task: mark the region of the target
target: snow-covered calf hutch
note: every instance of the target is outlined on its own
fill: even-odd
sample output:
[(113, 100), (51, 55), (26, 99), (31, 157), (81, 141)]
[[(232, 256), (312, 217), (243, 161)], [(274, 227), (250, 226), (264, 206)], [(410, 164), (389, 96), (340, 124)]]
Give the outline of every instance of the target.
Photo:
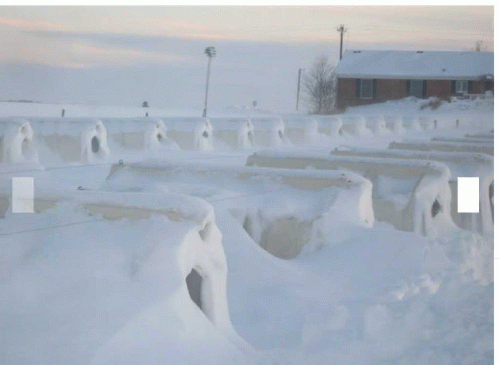
[(347, 107), (375, 103), (399, 99), (410, 96), (421, 98), (436, 97), (448, 99), (452, 96), (465, 96), (471, 94), (482, 94), (489, 90), (493, 92), (494, 88), (494, 52), (421, 51), (394, 51), (350, 50), (345, 52), (334, 73), (337, 78), (337, 108), (344, 111)]

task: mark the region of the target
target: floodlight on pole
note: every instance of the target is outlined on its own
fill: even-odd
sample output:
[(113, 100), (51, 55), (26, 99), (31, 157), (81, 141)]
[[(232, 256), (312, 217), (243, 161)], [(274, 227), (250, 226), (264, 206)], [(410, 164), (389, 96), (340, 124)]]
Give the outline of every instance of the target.
[(203, 113), (203, 117), (206, 117), (207, 113), (207, 107), (208, 93), (209, 81), (211, 64), (211, 60), (216, 54), (216, 50), (215, 48), (210, 46), (211, 47), (206, 47), (204, 53), (208, 58), (207, 78), (206, 82), (205, 99), (205, 104)]

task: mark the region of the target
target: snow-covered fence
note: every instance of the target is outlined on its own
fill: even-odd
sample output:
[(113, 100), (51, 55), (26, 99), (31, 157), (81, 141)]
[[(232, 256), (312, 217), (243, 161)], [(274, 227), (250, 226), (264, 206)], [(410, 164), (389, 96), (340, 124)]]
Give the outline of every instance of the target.
[(337, 171), (307, 171), (245, 167), (215, 166), (197, 162), (187, 161), (174, 163), (162, 160), (130, 164), (126, 166), (116, 165), (112, 168), (105, 188), (116, 189), (145, 189), (149, 186), (163, 186), (164, 189), (202, 197), (216, 207), (229, 210), (240, 222), (251, 237), (263, 248), (277, 257), (292, 258), (299, 254), (305, 246), (312, 248), (323, 246), (325, 236), (329, 234), (336, 219), (347, 220), (372, 227), (373, 217), (371, 196), (373, 187), (369, 181), (355, 174)]
[[(201, 199), (178, 194), (137, 193), (94, 191), (59, 191), (39, 188), (35, 197), (36, 213), (29, 216), (29, 227), (25, 226), (12, 214), (0, 220), (0, 279), (0, 288), (3, 295), (12, 301), (1, 301), (0, 309), (4, 315), (0, 319), (3, 334), (9, 335), (5, 320), (16, 318), (29, 336), (10, 336), (9, 342), (16, 351), (9, 351), (7, 346), (2, 354), (3, 361), (19, 359), (19, 351), (27, 355), (33, 346), (43, 344), (51, 349), (47, 365), (55, 358), (69, 364), (82, 355), (79, 343), (88, 342), (83, 355), (88, 358), (110, 354), (117, 342), (149, 336), (148, 332), (158, 333), (157, 321), (161, 322), (163, 331), (162, 344), (168, 343), (168, 353), (184, 352), (185, 348), (178, 348), (177, 330), (187, 334), (187, 338), (197, 338), (199, 328), (225, 337), (226, 343), (240, 349), (250, 348), (237, 334), (232, 326), (229, 314), (227, 296), (227, 265), (220, 232), (216, 224), (213, 207)], [(38, 288), (30, 293), (30, 300), (24, 300), (15, 289), (25, 284), (26, 280), (35, 280)], [(0, 200), (10, 199), (8, 187), (0, 181)], [(96, 336), (93, 331), (88, 331), (88, 327), (110, 331), (106, 336)], [(66, 341), (52, 343), (51, 339), (62, 332)], [(19, 315), (18, 308), (11, 303), (23, 303), (24, 315)], [(145, 317), (154, 319), (154, 324), (139, 320)], [(28, 364), (40, 360), (24, 356)], [(39, 280), (39, 270), (44, 271), (43, 280)], [(31, 317), (25, 313), (36, 313), (36, 321)], [(47, 230), (43, 234), (29, 230)], [(96, 286), (96, 276), (103, 276)], [(66, 306), (68, 299), (74, 302), (71, 306)], [(106, 326), (102, 327), (102, 318), (106, 318)], [(39, 320), (47, 324), (40, 329)], [(32, 270), (33, 262), (38, 269)], [(76, 284), (78, 293), (73, 292)]]
[(494, 154), (494, 150), (493, 145), (474, 143), (445, 142), (441, 141), (406, 141), (404, 142), (392, 142), (389, 146), (390, 149), (400, 149), (420, 151), (431, 151), (454, 152), (460, 152), (483, 153), (493, 156)]
[(134, 150), (146, 150), (159, 149), (163, 147), (175, 148), (176, 144), (172, 140), (168, 138), (167, 129), (163, 121), (158, 118), (107, 118), (102, 120), (107, 128), (109, 140), (116, 144), (122, 148)]
[(412, 231), (424, 234), (433, 234), (441, 222), (451, 221), (450, 209), (451, 205), (451, 191), (448, 183), (451, 173), (446, 165), (436, 162), (416, 161), (412, 160), (404, 161), (393, 159), (385, 159), (361, 157), (333, 156), (312, 152), (308, 153), (288, 151), (262, 151), (249, 156), (247, 160), (247, 165), (263, 166), (267, 167), (301, 169), (312, 168), (328, 170), (343, 169), (359, 173), (372, 182), (373, 186), (373, 206), (375, 217), (380, 220), (389, 222), (399, 229), (407, 231)]
[[(382, 158), (394, 159), (392, 158), (402, 159), (436, 161), (443, 163), (450, 169), (451, 175), (449, 183), (452, 192), (451, 213), (454, 222), (462, 228), (483, 233), (489, 233), (493, 232), (493, 195), (494, 173), (493, 157), (485, 154), (477, 153), (470, 153), (427, 151), (414, 151), (387, 149), (357, 148), (336, 150), (330, 153), (335, 156), (348, 156)], [(479, 192), (480, 206), (479, 213), (457, 213), (457, 177), (479, 177), (480, 185), (480, 194)]]
[[(31, 118), (30, 122), (33, 128), (37, 147), (39, 151), (39, 157), (42, 163), (46, 163), (49, 158), (47, 151), (58, 159), (64, 162), (72, 162), (93, 163), (107, 161), (110, 154), (107, 138), (107, 130), (101, 120), (85, 118)], [(46, 148), (42, 152), (42, 146)]]
[(34, 134), (31, 126), (28, 120), (19, 118), (6, 118), (4, 119), (0, 119), (0, 163), (7, 163), (11, 164), (24, 163), (38, 163), (38, 155), (34, 143)]
[(287, 136), (293, 145), (326, 145), (330, 144), (331, 126), (331, 121), (325, 117), (317, 116), (289, 116), (285, 118)]

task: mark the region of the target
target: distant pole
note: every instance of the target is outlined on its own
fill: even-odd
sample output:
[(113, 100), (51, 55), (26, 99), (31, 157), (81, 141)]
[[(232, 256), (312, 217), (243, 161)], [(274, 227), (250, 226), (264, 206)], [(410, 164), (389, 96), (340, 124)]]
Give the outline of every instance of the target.
[(211, 59), (216, 55), (216, 51), (214, 47), (207, 47), (204, 52), (207, 55), (208, 59), (207, 78), (206, 82), (205, 97), (205, 104), (203, 113), (203, 117), (206, 117), (207, 113), (207, 106), (208, 92), (209, 82), (211, 63)]
[(343, 40), (343, 37), (344, 33), (348, 30), (344, 27), (343, 23), (340, 27), (337, 28), (337, 31), (340, 32), (340, 61), (342, 58)]
[(299, 103), (300, 90), (301, 80), (301, 74), (302, 70), (305, 71), (305, 69), (301, 69), (300, 67), (298, 74), (298, 78), (297, 93), (296, 111), (298, 111)]

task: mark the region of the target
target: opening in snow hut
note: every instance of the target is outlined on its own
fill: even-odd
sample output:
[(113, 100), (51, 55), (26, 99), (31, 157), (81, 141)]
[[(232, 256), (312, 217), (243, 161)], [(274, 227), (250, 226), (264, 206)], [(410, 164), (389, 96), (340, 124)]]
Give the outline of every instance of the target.
[(203, 277), (199, 273), (196, 269), (193, 268), (186, 278), (186, 282), (189, 294), (193, 302), (206, 314), (203, 309), (202, 296)]
[(98, 138), (96, 137), (98, 136), (94, 136), (91, 140), (91, 149), (93, 153), (98, 153), (100, 147), (100, 143)]
[(431, 212), (432, 217), (434, 217), (442, 210), (442, 206), (441, 205), (437, 199), (436, 198), (432, 205)]

